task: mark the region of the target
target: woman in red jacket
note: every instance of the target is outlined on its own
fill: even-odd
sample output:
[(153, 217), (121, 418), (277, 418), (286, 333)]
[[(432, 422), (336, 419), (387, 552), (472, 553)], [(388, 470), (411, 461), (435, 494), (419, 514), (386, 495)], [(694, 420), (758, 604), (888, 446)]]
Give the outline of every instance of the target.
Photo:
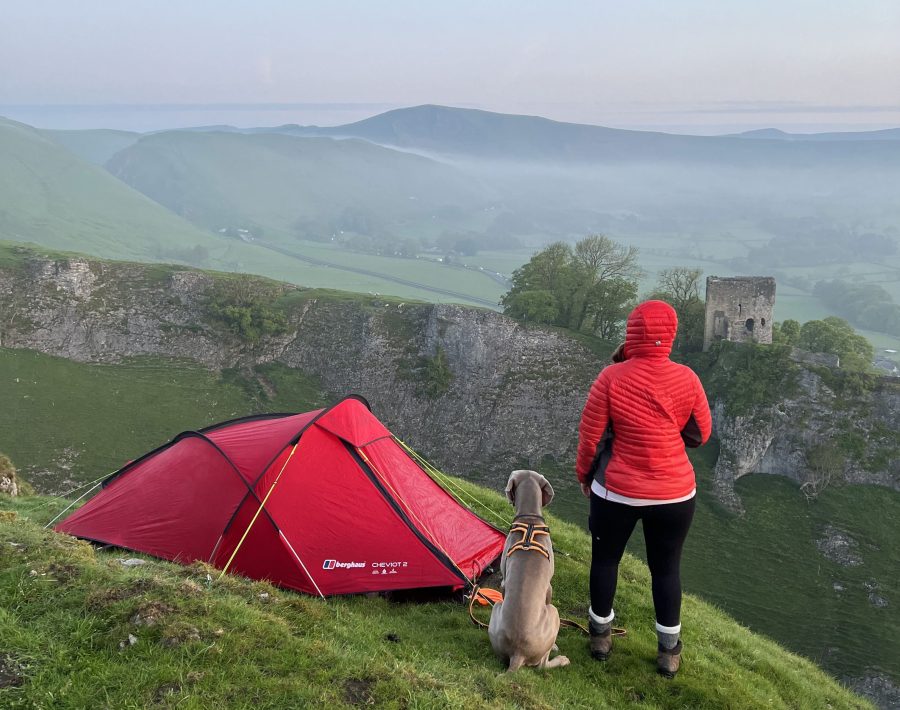
[(668, 359), (677, 330), (677, 315), (672, 307), (661, 301), (646, 301), (633, 310), (628, 319), (622, 360), (603, 369), (593, 384), (582, 415), (576, 471), (584, 494), (590, 498), (590, 528), (592, 535), (592, 560), (590, 580), (591, 605), (589, 612), (592, 656), (605, 661), (612, 649), (611, 628), (618, 567), (627, 542), (638, 520), (642, 520), (651, 577), (658, 639), (658, 672), (672, 678), (680, 665), (681, 552), (695, 509), (695, 476), (684, 446), (698, 446), (707, 441), (711, 430), (710, 411), (704, 390), (695, 372)]

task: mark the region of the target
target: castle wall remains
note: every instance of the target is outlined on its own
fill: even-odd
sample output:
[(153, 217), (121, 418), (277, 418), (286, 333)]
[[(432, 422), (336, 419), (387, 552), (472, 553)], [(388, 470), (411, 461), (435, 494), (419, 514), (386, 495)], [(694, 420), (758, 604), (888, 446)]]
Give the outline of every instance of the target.
[(776, 285), (773, 277), (721, 277), (711, 276), (707, 278), (706, 299), (706, 315), (704, 337), (704, 352), (717, 340), (771, 344)]

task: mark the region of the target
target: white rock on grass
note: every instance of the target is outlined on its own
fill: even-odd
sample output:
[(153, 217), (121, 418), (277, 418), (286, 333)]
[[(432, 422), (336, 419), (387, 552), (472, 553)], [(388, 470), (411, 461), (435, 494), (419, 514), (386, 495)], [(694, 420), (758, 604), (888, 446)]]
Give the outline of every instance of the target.
[(131, 558), (127, 559), (118, 559), (117, 561), (124, 566), (129, 567), (133, 567), (142, 565), (147, 564), (148, 561), (137, 558)]
[(858, 551), (859, 543), (847, 533), (831, 525), (826, 525), (821, 537), (816, 541), (817, 548), (824, 557), (844, 567), (855, 567), (863, 564), (863, 560)]

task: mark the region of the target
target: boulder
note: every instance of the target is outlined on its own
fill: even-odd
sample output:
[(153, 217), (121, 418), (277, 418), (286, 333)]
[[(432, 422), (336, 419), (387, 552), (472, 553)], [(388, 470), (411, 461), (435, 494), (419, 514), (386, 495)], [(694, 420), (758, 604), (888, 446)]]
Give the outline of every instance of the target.
[(8, 495), (13, 497), (19, 495), (19, 483), (15, 467), (7, 456), (0, 454), (0, 493)]

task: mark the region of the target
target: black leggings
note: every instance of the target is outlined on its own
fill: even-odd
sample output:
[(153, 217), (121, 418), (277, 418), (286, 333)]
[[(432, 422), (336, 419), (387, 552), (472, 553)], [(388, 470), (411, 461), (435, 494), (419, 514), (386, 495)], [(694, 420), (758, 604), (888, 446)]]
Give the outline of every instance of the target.
[(695, 507), (695, 497), (683, 502), (648, 506), (631, 506), (606, 500), (592, 493), (590, 499), (590, 528), (592, 536), (592, 558), (590, 578), (591, 609), (596, 616), (605, 617), (611, 615), (617, 582), (618, 566), (629, 538), (638, 520), (642, 519), (648, 563), (652, 578), (652, 593), (657, 623), (668, 627), (677, 626), (680, 622), (681, 593), (680, 566), (681, 551), (693, 518)]

